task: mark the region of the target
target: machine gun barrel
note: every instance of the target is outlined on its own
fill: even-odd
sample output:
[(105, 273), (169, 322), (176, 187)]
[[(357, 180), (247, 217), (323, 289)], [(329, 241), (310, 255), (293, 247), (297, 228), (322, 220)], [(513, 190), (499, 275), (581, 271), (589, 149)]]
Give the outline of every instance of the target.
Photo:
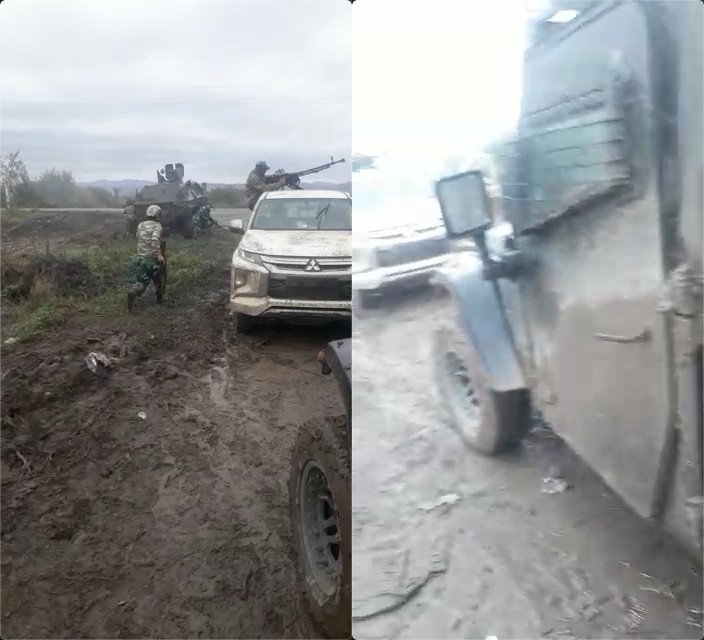
[(289, 175), (303, 176), (308, 175), (322, 171), (327, 169), (337, 164), (344, 163), (346, 159), (342, 158), (336, 161), (331, 156), (330, 162), (316, 167), (297, 172), (293, 172)]
[(282, 178), (286, 179), (286, 186), (293, 189), (301, 189), (300, 184), (300, 178), (303, 176), (309, 175), (323, 171), (337, 164), (345, 163), (345, 158), (334, 160), (332, 156), (329, 161), (331, 162), (308, 169), (296, 172), (288, 172), (267, 176), (266, 180), (269, 184), (275, 182)]

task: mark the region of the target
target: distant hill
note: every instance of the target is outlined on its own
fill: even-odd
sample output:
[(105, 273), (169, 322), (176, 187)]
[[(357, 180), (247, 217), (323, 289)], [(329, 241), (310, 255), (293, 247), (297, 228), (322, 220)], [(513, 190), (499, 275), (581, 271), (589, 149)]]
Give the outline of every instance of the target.
[[(122, 197), (130, 197), (134, 195), (135, 191), (155, 182), (150, 181), (130, 179), (122, 180), (99, 180), (88, 182), (77, 182), (78, 186), (87, 187), (96, 187), (106, 189), (110, 191), (116, 188)], [(351, 192), (351, 182), (339, 183), (334, 183), (317, 181), (309, 183), (301, 183), (304, 188), (317, 190), (326, 189), (339, 190)], [(244, 188), (244, 184), (207, 183), (208, 189), (230, 187)]]

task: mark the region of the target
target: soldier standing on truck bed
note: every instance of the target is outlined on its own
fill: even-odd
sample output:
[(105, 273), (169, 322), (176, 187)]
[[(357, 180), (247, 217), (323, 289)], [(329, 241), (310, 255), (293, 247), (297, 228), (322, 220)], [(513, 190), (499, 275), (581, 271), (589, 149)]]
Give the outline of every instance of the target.
[(247, 200), (248, 208), (252, 211), (257, 201), (263, 192), (278, 190), (286, 184), (286, 180), (285, 176), (274, 182), (268, 183), (265, 177), (266, 171), (270, 168), (265, 161), (259, 161), (250, 173), (247, 179), (245, 187), (245, 193)]
[(160, 223), (161, 208), (156, 205), (150, 205), (146, 213), (147, 219), (139, 224), (137, 228), (137, 253), (129, 262), (127, 272), (128, 287), (127, 302), (129, 313), (133, 311), (135, 299), (143, 294), (152, 281), (157, 291), (157, 302), (161, 304), (163, 292), (159, 286), (159, 278), (164, 260), (161, 248), (162, 227)]

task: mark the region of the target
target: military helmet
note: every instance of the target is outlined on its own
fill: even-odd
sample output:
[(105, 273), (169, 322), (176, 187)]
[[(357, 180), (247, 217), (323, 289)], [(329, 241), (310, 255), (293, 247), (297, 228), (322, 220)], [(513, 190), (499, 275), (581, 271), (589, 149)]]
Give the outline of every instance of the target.
[(157, 205), (153, 205), (149, 206), (146, 212), (146, 216), (150, 218), (154, 218), (158, 216), (161, 212), (161, 208)]
[(264, 171), (271, 169), (265, 161), (260, 161), (256, 163), (256, 168), (266, 170)]

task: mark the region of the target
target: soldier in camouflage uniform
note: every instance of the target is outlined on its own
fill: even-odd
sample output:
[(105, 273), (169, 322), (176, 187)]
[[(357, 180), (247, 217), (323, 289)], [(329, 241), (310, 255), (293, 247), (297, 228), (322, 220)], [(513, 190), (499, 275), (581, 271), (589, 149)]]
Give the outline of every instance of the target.
[(279, 189), (286, 184), (286, 177), (281, 177), (276, 181), (271, 183), (267, 182), (265, 177), (266, 171), (270, 168), (265, 161), (260, 161), (250, 173), (246, 181), (245, 192), (249, 209), (252, 211), (257, 201), (263, 192), (268, 191), (274, 191)]
[(127, 234), (132, 235), (136, 232), (137, 222), (135, 214), (134, 203), (132, 200), (128, 200), (123, 210), (125, 218), (127, 225)]
[(159, 220), (161, 213), (160, 207), (156, 205), (151, 205), (146, 212), (147, 219), (140, 223), (137, 228), (137, 254), (129, 261), (127, 270), (128, 290), (127, 304), (129, 312), (133, 311), (135, 299), (143, 294), (151, 281), (157, 290), (157, 302), (162, 303), (162, 292), (158, 285), (158, 280), (164, 261), (164, 257), (161, 250), (162, 227)]
[(211, 226), (213, 226), (215, 223), (210, 214), (211, 209), (209, 205), (201, 205), (192, 216), (193, 225), (197, 233), (202, 233)]

